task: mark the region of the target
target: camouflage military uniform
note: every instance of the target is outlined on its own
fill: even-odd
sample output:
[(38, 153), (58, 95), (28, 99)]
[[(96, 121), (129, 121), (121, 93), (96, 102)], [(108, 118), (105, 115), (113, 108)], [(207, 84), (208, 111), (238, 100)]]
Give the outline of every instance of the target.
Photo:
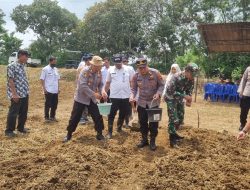
[(168, 129), (169, 134), (174, 134), (176, 133), (175, 126), (176, 125), (183, 121), (184, 115), (184, 105), (183, 100), (184, 96), (188, 95), (191, 96), (192, 94), (193, 89), (194, 85), (194, 80), (189, 81), (186, 77), (185, 79), (185, 72), (181, 72), (174, 75), (173, 76), (170, 81), (166, 88), (166, 92), (164, 96), (165, 98), (166, 104), (167, 102), (169, 120)]

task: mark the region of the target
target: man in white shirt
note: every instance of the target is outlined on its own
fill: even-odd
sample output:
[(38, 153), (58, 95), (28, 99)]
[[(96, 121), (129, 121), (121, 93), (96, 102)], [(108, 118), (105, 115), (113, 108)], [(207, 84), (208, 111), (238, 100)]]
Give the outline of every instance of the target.
[[(106, 57), (103, 59), (104, 63), (103, 66), (101, 70), (102, 77), (102, 81), (103, 85), (105, 85), (107, 77), (108, 71), (110, 67), (110, 61), (108, 57)], [(107, 102), (110, 102), (109, 98), (110, 92), (110, 90), (108, 90), (107, 95), (108, 95)], [(100, 102), (103, 103), (104, 101), (102, 98)]]
[(110, 113), (108, 117), (108, 134), (107, 138), (112, 138), (113, 126), (114, 119), (117, 112), (119, 109), (119, 116), (117, 123), (117, 132), (121, 132), (122, 130), (122, 126), (126, 115), (127, 115), (129, 108), (130, 87), (130, 83), (132, 79), (132, 77), (128, 68), (122, 64), (122, 56), (118, 55), (117, 55), (113, 57), (113, 61), (115, 65), (115, 66), (110, 67), (108, 71), (105, 87), (104, 86), (102, 94), (105, 100), (106, 98), (107, 100), (107, 92), (110, 88), (110, 99), (112, 103), (111, 109)]
[(40, 78), (44, 94), (45, 94), (45, 110), (44, 108), (45, 120), (46, 122), (51, 121), (57, 121), (55, 117), (58, 103), (59, 84), (60, 76), (58, 70), (55, 66), (56, 66), (56, 61), (57, 61), (55, 57), (51, 56), (49, 59), (49, 64), (45, 67), (42, 70), (42, 72)]

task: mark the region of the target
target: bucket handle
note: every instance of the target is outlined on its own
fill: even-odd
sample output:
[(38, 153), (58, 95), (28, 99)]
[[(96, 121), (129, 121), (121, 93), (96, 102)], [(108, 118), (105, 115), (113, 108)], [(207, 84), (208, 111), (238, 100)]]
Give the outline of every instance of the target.
[(152, 99), (151, 103), (149, 108), (151, 109), (152, 107), (152, 103), (157, 99)]

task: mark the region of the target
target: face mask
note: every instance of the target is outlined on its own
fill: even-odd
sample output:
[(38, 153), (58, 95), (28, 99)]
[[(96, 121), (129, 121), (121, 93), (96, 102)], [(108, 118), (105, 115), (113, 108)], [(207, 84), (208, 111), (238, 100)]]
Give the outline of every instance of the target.
[(50, 65), (53, 69), (56, 65), (57, 64), (50, 64)]

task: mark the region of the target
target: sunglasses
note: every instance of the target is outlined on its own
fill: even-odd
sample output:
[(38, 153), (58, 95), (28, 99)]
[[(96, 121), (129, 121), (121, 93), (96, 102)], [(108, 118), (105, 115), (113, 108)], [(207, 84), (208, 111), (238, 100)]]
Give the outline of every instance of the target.
[(147, 63), (147, 60), (143, 60), (141, 61), (136, 61), (137, 66), (138, 65), (145, 64)]

